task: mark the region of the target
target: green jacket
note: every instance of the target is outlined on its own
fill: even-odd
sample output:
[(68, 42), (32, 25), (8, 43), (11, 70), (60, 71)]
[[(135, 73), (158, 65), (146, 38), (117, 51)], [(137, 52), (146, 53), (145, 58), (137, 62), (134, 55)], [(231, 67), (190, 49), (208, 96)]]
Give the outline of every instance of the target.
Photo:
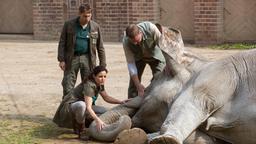
[[(66, 68), (68, 71), (71, 67), (71, 62), (74, 56), (75, 43), (76, 39), (76, 29), (75, 31), (77, 21), (79, 20), (79, 17), (75, 18), (66, 22), (65, 23), (62, 30), (59, 42), (58, 50), (58, 54), (57, 58), (59, 62), (64, 61), (66, 64)], [(89, 66), (91, 70), (96, 66), (96, 53), (98, 52), (99, 61), (99, 65), (106, 66), (106, 60), (105, 51), (103, 46), (103, 42), (99, 25), (95, 22), (91, 20), (89, 23), (90, 31), (90, 35), (89, 54), (89, 61), (90, 65)]]

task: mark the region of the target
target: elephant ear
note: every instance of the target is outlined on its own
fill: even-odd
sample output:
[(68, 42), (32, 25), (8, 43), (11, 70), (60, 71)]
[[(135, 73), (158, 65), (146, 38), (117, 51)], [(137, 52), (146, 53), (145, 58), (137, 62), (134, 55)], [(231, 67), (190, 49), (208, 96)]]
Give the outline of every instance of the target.
[(158, 45), (162, 52), (166, 61), (166, 66), (164, 72), (167, 75), (173, 77), (177, 74), (180, 66), (178, 65), (182, 63), (183, 59), (184, 50), (184, 46), (180, 31), (176, 29), (164, 27), (160, 25), (161, 26), (158, 26), (161, 31), (162, 34), (159, 40), (159, 41)]
[(188, 75), (186, 76), (190, 75), (188, 71), (185, 67), (185, 66), (180, 64), (171, 57), (166, 52), (162, 51), (162, 52), (164, 56), (166, 61), (166, 65), (163, 71), (163, 74), (168, 77), (172, 77), (172, 78), (177, 76), (179, 77), (183, 77), (184, 75)]
[(160, 32), (161, 34), (163, 32), (163, 28), (161, 24), (157, 23), (155, 23), (156, 26)]
[(176, 77), (174, 76), (178, 73), (177, 70), (176, 70), (174, 65), (176, 65), (175, 61), (167, 54), (163, 51), (163, 54), (165, 58), (166, 64), (166, 65), (163, 71), (165, 75), (169, 76), (170, 77)]

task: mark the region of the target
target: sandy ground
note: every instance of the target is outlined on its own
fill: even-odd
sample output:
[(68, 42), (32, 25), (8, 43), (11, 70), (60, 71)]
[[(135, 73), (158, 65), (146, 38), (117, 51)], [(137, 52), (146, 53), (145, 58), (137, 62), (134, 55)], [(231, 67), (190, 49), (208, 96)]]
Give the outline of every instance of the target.
[[(27, 117), (34, 118), (41, 117), (48, 119), (52, 118), (61, 100), (62, 94), (61, 80), (62, 80), (63, 73), (58, 66), (58, 63), (56, 58), (57, 52), (57, 42), (33, 41), (32, 40), (6, 41), (1, 40), (0, 43), (0, 117)], [(106, 84), (106, 89), (108, 93), (114, 97), (121, 99), (125, 99), (127, 96), (128, 78), (128, 72), (126, 66), (125, 59), (121, 43), (105, 43), (106, 54), (107, 58), (107, 66), (109, 70), (108, 78)], [(233, 50), (226, 51), (221, 50), (199, 49), (188, 46), (189, 49), (211, 60), (219, 59), (228, 55), (238, 52), (239, 51)], [(147, 85), (151, 77), (151, 72), (147, 66), (143, 78), (143, 83)], [(115, 106), (106, 103), (101, 99), (96, 102), (109, 108)], [(52, 140), (45, 143), (61, 143), (59, 140)], [(70, 143), (79, 143), (79, 141), (70, 141)]]

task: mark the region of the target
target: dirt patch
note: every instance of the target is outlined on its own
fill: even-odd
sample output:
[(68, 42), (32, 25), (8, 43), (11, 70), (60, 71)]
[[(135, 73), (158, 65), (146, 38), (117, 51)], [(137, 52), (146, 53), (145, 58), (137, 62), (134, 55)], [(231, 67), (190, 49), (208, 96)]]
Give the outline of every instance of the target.
[[(27, 41), (0, 41), (0, 123), (0, 128), (11, 127), (5, 131), (16, 130), (12, 132), (19, 132), (23, 129), (31, 127), (36, 128), (31, 131), (31, 137), (34, 137), (33, 133), (36, 133), (35, 129), (51, 133), (43, 135), (37, 137), (41, 143), (83, 143), (86, 141), (80, 141), (70, 135), (66, 136), (63, 134), (71, 132), (68, 130), (58, 129), (51, 121), (52, 118), (61, 100), (62, 94), (61, 79), (62, 81), (63, 72), (59, 69), (56, 56), (57, 54), (57, 42)], [(106, 83), (106, 89), (109, 94), (119, 99), (125, 99), (127, 96), (127, 90), (129, 78), (124, 55), (121, 43), (105, 43), (105, 46), (107, 58), (107, 67), (109, 70), (108, 79)], [(238, 52), (237, 50), (217, 50), (193, 48), (188, 46), (187, 48), (194, 52), (199, 54), (209, 59), (214, 60), (219, 59), (228, 55)], [(152, 77), (151, 72), (147, 66), (143, 78), (143, 82), (146, 86)], [(101, 98), (97, 102), (97, 104), (109, 107), (115, 106), (105, 103)], [(0, 133), (0, 137), (7, 134), (2, 131)], [(94, 144), (98, 142), (90, 142)]]

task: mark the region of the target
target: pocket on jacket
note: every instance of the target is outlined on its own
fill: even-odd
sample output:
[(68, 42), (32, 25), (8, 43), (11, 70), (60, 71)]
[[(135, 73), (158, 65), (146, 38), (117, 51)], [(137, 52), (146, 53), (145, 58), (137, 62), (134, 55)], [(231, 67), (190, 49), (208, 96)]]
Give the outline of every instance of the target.
[(96, 44), (97, 40), (99, 36), (98, 37), (98, 32), (96, 31), (97, 32), (92, 32), (91, 31), (90, 36), (92, 40), (92, 44)]

